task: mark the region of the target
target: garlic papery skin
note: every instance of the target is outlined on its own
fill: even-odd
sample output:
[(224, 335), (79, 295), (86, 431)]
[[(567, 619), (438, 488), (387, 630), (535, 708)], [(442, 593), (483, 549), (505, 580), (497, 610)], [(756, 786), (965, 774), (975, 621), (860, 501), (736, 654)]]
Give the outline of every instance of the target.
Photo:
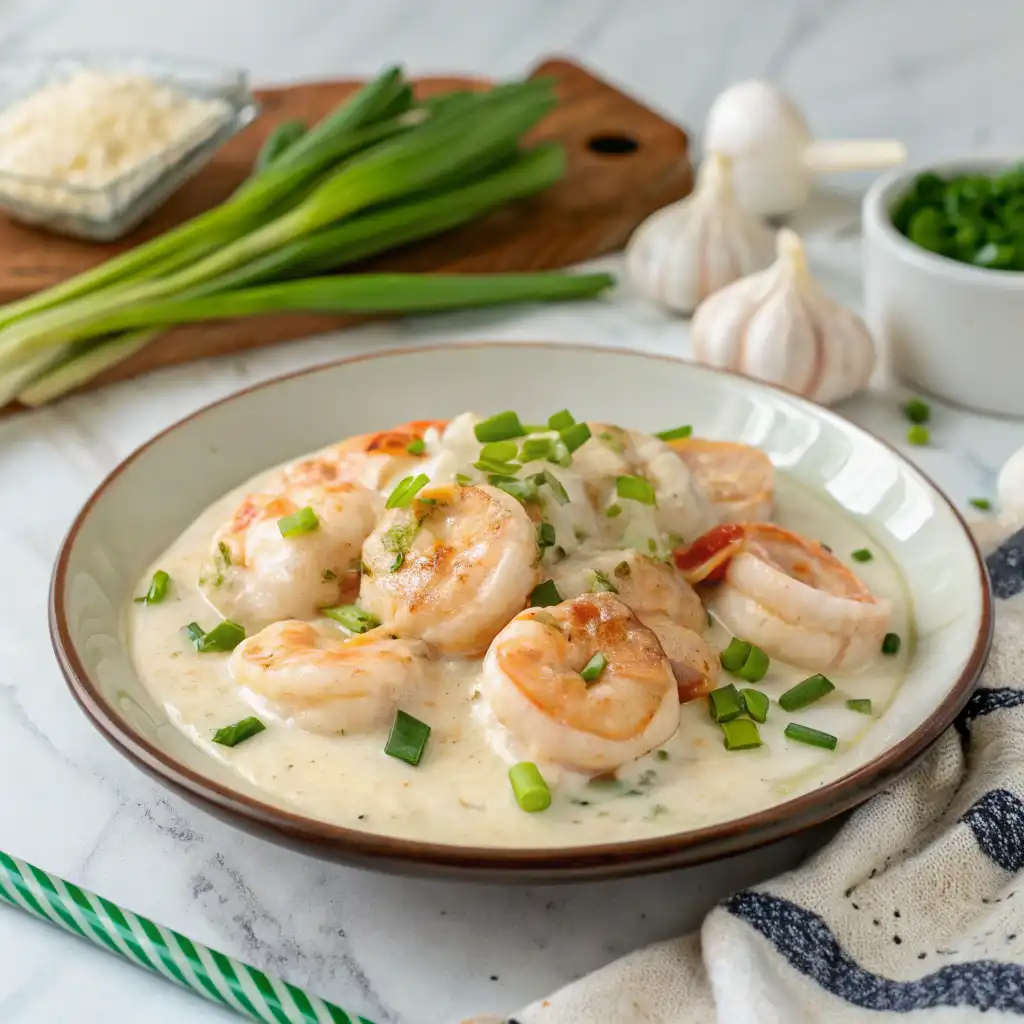
[(635, 230), (626, 248), (625, 263), (628, 276), (647, 298), (677, 313), (690, 314), (708, 296), (734, 281), (769, 265), (774, 254), (774, 231), (741, 209), (733, 200), (728, 159), (713, 153), (702, 164), (694, 191), (691, 195), (654, 213)]
[(778, 385), (825, 405), (839, 401), (866, 387), (875, 363), (875, 346), (866, 325), (858, 315), (826, 295), (809, 272), (800, 236), (787, 228), (777, 234), (777, 260), (771, 267), (726, 287), (701, 304), (692, 321), (692, 339), (695, 361), (714, 367), (726, 369)]

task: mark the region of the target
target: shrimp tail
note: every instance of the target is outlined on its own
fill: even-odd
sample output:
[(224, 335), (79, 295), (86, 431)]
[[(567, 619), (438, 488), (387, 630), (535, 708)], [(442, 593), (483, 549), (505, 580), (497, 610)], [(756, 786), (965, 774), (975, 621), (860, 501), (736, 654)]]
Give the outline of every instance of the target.
[(747, 527), (741, 524), (728, 523), (714, 527), (689, 544), (676, 548), (673, 554), (673, 561), (688, 583), (715, 582), (723, 579), (732, 558), (742, 550), (747, 536)]

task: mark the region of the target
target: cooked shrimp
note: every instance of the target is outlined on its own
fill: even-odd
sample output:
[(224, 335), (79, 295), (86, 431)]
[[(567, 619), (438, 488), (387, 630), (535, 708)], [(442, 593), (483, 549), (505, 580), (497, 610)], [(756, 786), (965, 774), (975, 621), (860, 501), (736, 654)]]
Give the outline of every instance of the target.
[(695, 438), (683, 438), (668, 443), (688, 466), (696, 481), (707, 495), (717, 522), (756, 522), (770, 520), (773, 511), (774, 469), (769, 457), (759, 449), (748, 445)]
[(535, 526), (521, 504), (505, 492), (487, 485), (461, 487), (447, 484), (422, 490), (410, 508), (397, 508), (387, 511), (363, 546), (364, 574), (360, 591), (360, 604), (397, 633), (421, 638), (445, 652), (469, 655), (482, 653), (501, 628), (524, 606), (537, 578), (538, 551)]
[[(383, 490), (411, 473), (416, 473), (427, 458), (426, 439), (433, 439), (444, 429), (446, 421), (411, 421), (389, 430), (350, 437), (311, 456), (290, 464), (283, 469), (283, 480), (289, 485), (332, 484), (338, 482), (357, 482), (376, 490)], [(424, 442), (424, 451), (416, 452), (416, 442)]]
[[(614, 517), (604, 519), (604, 535), (610, 544), (645, 549), (652, 540), (657, 551), (663, 549), (663, 537), (691, 538), (706, 530), (713, 520), (702, 489), (698, 486), (689, 468), (666, 443), (650, 435), (601, 423), (590, 423), (592, 437), (574, 453), (574, 467), (583, 475), (593, 506), (603, 512), (613, 511)], [(624, 476), (642, 477), (653, 487), (654, 504), (619, 497), (617, 493), (617, 479)]]
[(691, 580), (722, 578), (708, 599), (708, 607), (733, 634), (762, 648), (769, 655), (812, 670), (851, 669), (864, 665), (878, 652), (890, 618), (891, 602), (873, 596), (860, 579), (820, 544), (772, 524), (719, 527), (676, 555), (676, 564)]
[(300, 621), (284, 621), (273, 624), (242, 642), (232, 653), (229, 663), (233, 680), (244, 688), (258, 710), (265, 710), (308, 731), (331, 734), (366, 731), (389, 724), (401, 700), (422, 685), (427, 646), (420, 641), (398, 638), (381, 628), (348, 638), (337, 630)]
[[(493, 641), (484, 661), (482, 692), (488, 709), (502, 730), (494, 738), (528, 759), (556, 763), (577, 771), (608, 772), (649, 752), (670, 737), (679, 725), (679, 700), (673, 671), (656, 637), (619, 598), (608, 592), (582, 595), (550, 608), (526, 610), (517, 615)], [(607, 662), (597, 679), (588, 683), (579, 673), (598, 652)]]
[[(358, 483), (294, 487), (282, 493), (258, 493), (246, 496), (230, 520), (213, 536), (213, 566), (205, 571), (203, 581), (207, 597), (220, 612), (255, 629), (285, 618), (311, 618), (321, 606), (336, 604), (344, 596), (352, 597), (357, 590), (360, 548), (376, 522), (382, 502), (378, 495)], [(277, 521), (308, 506), (316, 513), (317, 525), (313, 531), (284, 538)]]
[(706, 613), (698, 595), (673, 565), (630, 551), (601, 551), (571, 559), (559, 564), (553, 577), (560, 594), (565, 597), (612, 588), (619, 597), (658, 638), (671, 664), (679, 686), (680, 700), (687, 701), (704, 694), (715, 687), (720, 669), (718, 658), (701, 634), (706, 624)]
[(553, 570), (553, 579), (562, 597), (567, 598), (590, 592), (612, 591), (642, 619), (652, 615), (661, 615), (687, 628), (700, 632), (706, 623), (706, 615), (699, 596), (675, 567), (663, 561), (640, 554), (634, 550), (606, 550), (577, 555), (558, 564)]

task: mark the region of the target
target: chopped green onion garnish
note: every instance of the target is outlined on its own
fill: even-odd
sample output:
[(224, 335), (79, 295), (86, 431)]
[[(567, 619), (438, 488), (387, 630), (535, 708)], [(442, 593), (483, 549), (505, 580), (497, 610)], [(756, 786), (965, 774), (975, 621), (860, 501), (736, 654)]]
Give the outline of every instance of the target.
[(542, 550), (555, 545), (556, 541), (556, 535), (554, 526), (550, 522), (543, 521), (537, 524), (536, 536), (538, 546)]
[(197, 622), (191, 622), (184, 627), (189, 639), (198, 650), (199, 644), (205, 635), (205, 631), (199, 626)]
[(931, 413), (930, 408), (927, 403), (920, 399), (915, 397), (908, 400), (902, 407), (903, 412), (907, 419), (916, 424), (925, 424), (929, 422)]
[(767, 673), (770, 662), (766, 652), (753, 644), (744, 663), (735, 674), (740, 678), (748, 682), (755, 683), (761, 681)]
[(531, 762), (519, 762), (509, 769), (509, 779), (517, 802), (521, 809), (531, 813), (543, 811), (551, 805), (551, 792), (536, 765)]
[(495, 415), (476, 424), (474, 428), (476, 439), (482, 443), (486, 443), (500, 441), (522, 437), (526, 433), (516, 413), (512, 411), (506, 411)]
[(747, 719), (738, 719), (733, 721), (727, 721), (719, 723), (724, 735), (724, 744), (727, 751), (751, 749), (761, 746), (761, 739), (757, 727), (754, 722)]
[(322, 614), (340, 623), (354, 633), (361, 634), (380, 625), (380, 621), (377, 617), (353, 604), (325, 607), (320, 610)]
[(552, 430), (561, 431), (568, 427), (572, 426), (577, 422), (568, 410), (562, 410), (550, 416), (548, 422), (548, 427)]
[(500, 462), (493, 460), (481, 459), (473, 464), (476, 469), (483, 473), (504, 476), (512, 476), (521, 468), (518, 463), (512, 462)]
[(491, 474), (488, 478), (489, 484), (504, 491), (522, 502), (534, 501), (537, 497), (537, 487), (533, 478), (523, 479), (514, 476), (499, 474)]
[(769, 698), (763, 692), (748, 688), (744, 688), (740, 692), (746, 711), (753, 720), (762, 724), (766, 721), (770, 705)]
[(607, 666), (607, 659), (600, 651), (595, 653), (581, 671), (580, 675), (587, 683), (591, 683), (597, 680)]
[(546, 424), (523, 424), (523, 428), (527, 435), (530, 435), (545, 432), (550, 429)]
[(618, 503), (614, 503), (605, 510), (604, 515), (608, 518), (615, 518), (622, 514), (623, 509)]
[(249, 716), (233, 724), (221, 728), (213, 735), (213, 742), (229, 747), (233, 747), (265, 730), (265, 725), (257, 717)]
[(384, 749), (386, 754), (414, 766), (419, 764), (431, 730), (429, 726), (403, 711), (398, 710)]
[(202, 653), (209, 652), (227, 652), (232, 650), (245, 639), (245, 629), (239, 624), (226, 618), (199, 639), (194, 641), (197, 650)]
[(316, 514), (309, 505), (294, 513), (278, 519), (278, 526), (282, 537), (288, 538), (309, 533), (319, 529), (319, 520)]
[(969, 504), (978, 510), (987, 511), (992, 508), (991, 500), (984, 498), (969, 498)]
[(863, 714), (868, 715), (872, 714), (872, 701), (869, 699), (847, 699), (846, 706), (851, 710)]
[(617, 564), (614, 570), (614, 575), (618, 578), (623, 578), (631, 576), (631, 567), (628, 561), (624, 560)]
[(429, 478), (423, 474), (419, 474), (414, 477), (406, 477), (397, 484), (386, 502), (387, 509), (408, 507), (418, 492), (429, 483)]
[(396, 524), (385, 531), (381, 538), (381, 544), (384, 549), (393, 553), (400, 553), (404, 555), (410, 548), (414, 538), (419, 529), (419, 523), (416, 519), (412, 518), (405, 522)]
[(394, 572), (401, 568), (404, 563), (404, 552), (400, 551), (397, 552), (389, 565), (389, 571)]
[(564, 504), (568, 503), (570, 499), (568, 493), (560, 481), (549, 471), (545, 469), (542, 473), (534, 474), (531, 478), (538, 486), (547, 485), (551, 490), (554, 497), (559, 504)]
[(749, 656), (752, 645), (737, 638), (733, 638), (725, 650), (721, 651), (720, 660), (723, 668), (730, 672), (738, 672), (746, 662)]
[(230, 567), (232, 564), (231, 552), (227, 545), (223, 540), (218, 543), (218, 549), (220, 557), (226, 567)]
[(576, 423), (559, 431), (559, 435), (561, 440), (570, 453), (575, 451), (583, 445), (591, 436), (591, 432), (589, 426), (585, 423)]
[(483, 461), (506, 463), (515, 459), (518, 452), (518, 446), (515, 441), (504, 440), (484, 444), (480, 452), (479, 458)]
[(519, 454), (519, 462), (526, 463), (531, 461), (548, 459), (552, 455), (553, 443), (552, 438), (544, 437), (538, 438), (527, 438), (523, 441)]
[(406, 450), (408, 454), (415, 455), (419, 455), (425, 452), (426, 445), (424, 439), (418, 437), (415, 438), (407, 445)]
[(330, 569), (324, 569), (321, 574), (322, 582), (327, 583), (337, 579), (337, 573)]
[(799, 710), (820, 699), (835, 689), (834, 684), (826, 677), (819, 673), (806, 678), (783, 693), (778, 700), (780, 706), (787, 712), (793, 712)]
[(656, 760), (663, 761), (667, 761), (671, 758), (667, 750), (662, 749), (658, 749), (654, 751), (654, 756)]
[(630, 475), (623, 475), (616, 478), (616, 494), (621, 498), (636, 501), (640, 503), (652, 506), (656, 505), (656, 495), (653, 486), (642, 477)]
[(895, 655), (899, 652), (901, 645), (901, 639), (898, 634), (889, 632), (885, 635), (882, 642), (881, 649), (882, 653), (888, 655)]
[(733, 684), (728, 684), (712, 691), (708, 694), (709, 708), (712, 719), (718, 723), (727, 722), (739, 717), (743, 712), (743, 705), (739, 693)]
[(537, 585), (531, 592), (529, 600), (530, 602), (530, 607), (548, 607), (561, 603), (562, 599), (553, 580), (549, 579)]
[(547, 456), (548, 461), (565, 468), (572, 464), (572, 456), (569, 449), (560, 437), (552, 442), (551, 454)]
[(864, 563), (871, 561), (873, 559), (873, 555), (870, 550), (865, 548), (866, 549), (857, 549), (851, 553), (851, 558), (857, 562)]
[(472, 484), (472, 478), (465, 474), (457, 473), (455, 478), (457, 483), (461, 486), (466, 486)]
[(784, 730), (785, 736), (795, 741), (825, 749), (832, 750), (836, 748), (838, 741), (836, 736), (796, 723), (789, 723)]
[(590, 590), (593, 593), (608, 592), (618, 594), (618, 589), (613, 582), (609, 579), (607, 575), (600, 571), (592, 568), (590, 572), (592, 578)]
[(910, 427), (907, 433), (907, 442), (916, 446), (925, 446), (929, 444), (930, 440), (930, 433), (927, 427), (918, 424)]
[(157, 570), (154, 573), (149, 587), (147, 593), (143, 596), (135, 598), (135, 603), (153, 604), (162, 602), (166, 596), (170, 581), (169, 575), (164, 570)]
[(654, 436), (665, 442), (691, 437), (692, 432), (692, 425), (682, 426), (655, 433)]

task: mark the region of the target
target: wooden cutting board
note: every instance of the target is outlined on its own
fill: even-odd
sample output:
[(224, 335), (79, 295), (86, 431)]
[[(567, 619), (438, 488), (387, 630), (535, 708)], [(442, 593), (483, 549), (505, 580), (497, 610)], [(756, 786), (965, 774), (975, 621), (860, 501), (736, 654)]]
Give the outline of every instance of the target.
[[(506, 207), (472, 223), (369, 262), (358, 269), (466, 272), (528, 271), (561, 267), (620, 248), (638, 223), (654, 210), (688, 193), (693, 183), (686, 132), (582, 67), (566, 60), (547, 60), (531, 73), (555, 79), (560, 104), (533, 132), (534, 139), (557, 139), (567, 147), (567, 176), (546, 193)], [(357, 80), (319, 82), (257, 92), (263, 115), (230, 142), (160, 210), (123, 241), (112, 244), (88, 244), (53, 236), (0, 217), (0, 301), (11, 301), (70, 277), (223, 201), (250, 174), (257, 152), (270, 132), (283, 120), (297, 118), (312, 124), (360, 86)], [(357, 320), (324, 314), (284, 314), (175, 328), (89, 386), (134, 376), (155, 368), (335, 330)], [(487, 88), (485, 79), (423, 78), (416, 83), (419, 96), (460, 88)]]

